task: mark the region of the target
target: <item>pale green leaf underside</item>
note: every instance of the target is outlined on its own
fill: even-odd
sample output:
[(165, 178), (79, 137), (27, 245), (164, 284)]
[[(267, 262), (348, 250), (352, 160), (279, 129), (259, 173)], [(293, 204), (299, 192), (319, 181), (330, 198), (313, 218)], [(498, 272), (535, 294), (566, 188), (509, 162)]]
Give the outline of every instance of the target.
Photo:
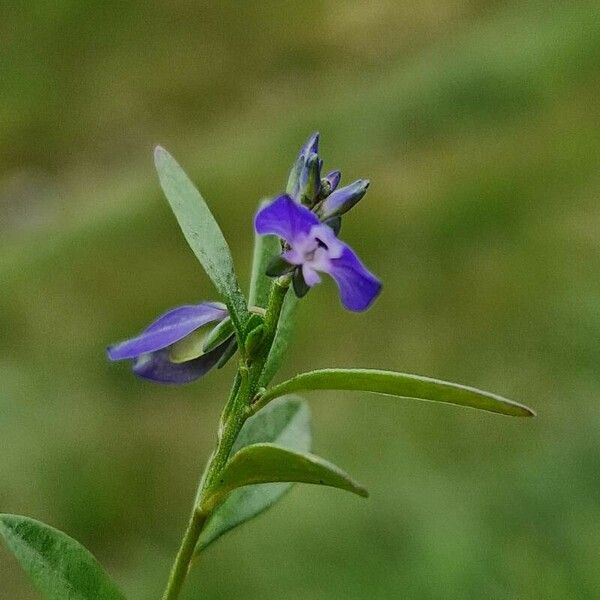
[(272, 399), (288, 393), (313, 390), (341, 390), (366, 391), (406, 398), (454, 404), (511, 416), (535, 416), (535, 412), (526, 406), (494, 394), (470, 387), (421, 376), (379, 370), (359, 369), (323, 369), (300, 374), (268, 390), (259, 400), (259, 405), (263, 405)]
[(181, 363), (189, 361), (199, 357), (205, 352), (203, 348), (206, 335), (206, 331), (203, 329), (199, 329), (189, 334), (181, 340), (172, 345), (169, 349), (169, 359), (175, 363)]
[(2, 514), (0, 518), (0, 536), (27, 573), (35, 586), (46, 600), (124, 600), (124, 597), (94, 557), (79, 543), (65, 534), (41, 522), (22, 516)]
[[(237, 452), (242, 447), (261, 442), (273, 442), (300, 452), (309, 452), (311, 445), (310, 413), (307, 403), (298, 397), (290, 396), (276, 400), (263, 410), (246, 421), (234, 445), (233, 452)], [(229, 530), (256, 516), (271, 506), (289, 490), (292, 484), (287, 482), (245, 486), (233, 491), (225, 501), (212, 513), (203, 530), (196, 551), (199, 552)]]
[(192, 182), (172, 156), (160, 146), (155, 151), (155, 163), (161, 185), (187, 242), (226, 303), (232, 314), (232, 318), (240, 330), (247, 317), (247, 308), (245, 299), (239, 288), (229, 247), (215, 219), (203, 198)]
[(220, 502), (221, 498), (234, 489), (244, 486), (254, 484), (277, 482), (297, 482), (328, 486), (352, 492), (363, 497), (367, 497), (368, 493), (366, 489), (352, 479), (349, 475), (333, 464), (313, 454), (301, 453), (274, 444), (264, 443), (245, 447), (238, 451), (229, 462), (221, 476), (219, 483), (207, 501), (208, 505)]

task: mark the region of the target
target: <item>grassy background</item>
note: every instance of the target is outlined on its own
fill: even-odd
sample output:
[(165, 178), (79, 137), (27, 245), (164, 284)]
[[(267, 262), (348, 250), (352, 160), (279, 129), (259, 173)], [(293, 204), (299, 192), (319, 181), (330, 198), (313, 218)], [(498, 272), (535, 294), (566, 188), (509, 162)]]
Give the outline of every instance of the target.
[[(373, 181), (369, 194), (344, 225), (344, 236), (386, 284), (379, 302), (364, 316), (343, 312), (331, 282), (316, 288), (302, 304), (296, 340), (284, 367), (285, 374), (322, 366), (371, 366), (414, 372), (485, 387), (537, 407), (539, 419), (520, 421), (458, 409), (352, 394), (321, 393), (312, 395), (316, 451), (344, 467), (372, 490), (368, 502), (340, 492), (299, 486), (267, 515), (230, 534), (209, 550), (191, 577), (184, 598), (341, 599), (591, 599), (599, 597), (600, 501), (600, 370), (600, 225), (598, 156), (600, 152), (600, 13), (596, 2), (439, 1), (200, 3), (185, 0), (163, 3), (38, 0), (6, 6), (0, 26), (0, 205), (0, 510), (39, 517), (81, 540), (105, 564), (132, 600), (159, 597), (185, 522), (201, 466), (212, 446), (216, 422), (232, 367), (182, 389), (153, 386), (133, 378), (125, 364), (107, 365), (103, 346), (134, 333), (169, 306), (215, 297), (208, 281), (185, 244), (159, 191), (150, 156), (155, 142), (167, 146), (199, 184), (231, 242), (241, 278), (248, 279), (252, 216), (258, 198), (281, 191), (296, 149), (314, 128), (322, 132), (322, 153), (328, 167), (342, 167), (346, 181), (367, 176)], [(36, 598), (16, 562), (0, 549), (0, 596), (27, 600)]]

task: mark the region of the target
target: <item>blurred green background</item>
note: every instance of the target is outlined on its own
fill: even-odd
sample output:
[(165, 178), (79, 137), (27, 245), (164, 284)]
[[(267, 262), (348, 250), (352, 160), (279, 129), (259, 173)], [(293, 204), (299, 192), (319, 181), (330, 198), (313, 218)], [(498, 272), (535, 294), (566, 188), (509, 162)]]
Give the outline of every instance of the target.
[[(106, 363), (104, 345), (135, 333), (168, 307), (215, 297), (210, 284), (182, 238), (157, 185), (151, 154), (154, 143), (165, 145), (197, 181), (231, 243), (241, 278), (248, 280), (253, 211), (259, 198), (281, 191), (297, 149), (314, 129), (320, 129), (326, 167), (342, 167), (345, 181), (369, 176), (372, 188), (344, 225), (344, 237), (386, 284), (380, 300), (363, 316), (343, 312), (331, 281), (314, 290), (301, 305), (297, 335), (283, 374), (324, 366), (382, 367), (423, 374), (483, 387), (530, 404), (540, 412), (537, 420), (516, 420), (454, 408), (355, 394), (312, 394), (316, 451), (347, 469), (372, 491), (368, 502), (337, 491), (297, 486), (276, 508), (212, 546), (189, 579), (185, 599), (586, 599), (600, 598), (600, 368), (600, 103), (600, 10), (597, 2), (450, 1), (398, 2), (142, 2), (37, 0), (4, 3), (0, 30), (0, 511), (34, 516), (70, 533), (92, 550), (133, 600), (159, 597), (184, 527), (199, 472), (212, 446), (218, 414), (232, 374), (232, 366), (185, 388), (158, 387), (133, 378), (127, 365)], [(37, 599), (16, 562), (0, 549), (0, 597), (10, 599)]]

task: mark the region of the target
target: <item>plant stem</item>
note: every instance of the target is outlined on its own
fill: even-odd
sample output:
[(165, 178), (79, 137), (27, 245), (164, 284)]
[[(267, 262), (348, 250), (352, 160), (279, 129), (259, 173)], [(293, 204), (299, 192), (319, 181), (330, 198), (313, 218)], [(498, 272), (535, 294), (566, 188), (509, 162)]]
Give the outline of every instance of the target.
[(199, 485), (193, 511), (172, 568), (162, 600), (177, 600), (190, 567), (202, 530), (211, 514), (202, 508), (207, 492), (218, 478), (225, 467), (234, 443), (245, 421), (250, 414), (249, 407), (252, 399), (256, 393), (259, 381), (274, 340), (284, 300), (289, 287), (289, 278), (281, 278), (273, 282), (265, 315), (263, 344), (260, 355), (254, 359), (251, 365), (246, 364), (245, 355), (241, 353), (242, 357), (229, 398), (223, 410), (221, 417), (216, 447), (207, 465)]
[(291, 280), (290, 276), (284, 276), (274, 281), (271, 288), (264, 324), (264, 328), (263, 347), (260, 356), (256, 358), (254, 362), (251, 366), (250, 379), (251, 377), (251, 392), (250, 401), (252, 400), (257, 391), (259, 383), (275, 338), (283, 305)]
[(190, 519), (179, 550), (169, 577), (167, 588), (163, 596), (163, 600), (174, 600), (178, 598), (180, 592), (188, 572), (198, 539), (208, 516), (195, 508)]

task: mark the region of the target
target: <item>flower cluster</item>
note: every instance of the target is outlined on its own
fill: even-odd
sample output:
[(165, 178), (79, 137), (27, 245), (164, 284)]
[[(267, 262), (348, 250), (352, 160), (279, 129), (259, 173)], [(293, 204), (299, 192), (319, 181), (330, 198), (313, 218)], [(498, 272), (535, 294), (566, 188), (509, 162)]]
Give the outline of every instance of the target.
[[(319, 273), (326, 273), (333, 278), (338, 286), (342, 303), (348, 310), (361, 311), (369, 307), (381, 290), (381, 282), (367, 270), (350, 247), (337, 238), (341, 225), (341, 217), (363, 197), (369, 185), (369, 180), (358, 180), (340, 189), (341, 172), (333, 171), (321, 178), (322, 161), (318, 157), (319, 134), (313, 134), (302, 148), (292, 168), (285, 193), (259, 211), (255, 219), (255, 229), (261, 235), (275, 235), (282, 239), (282, 253), (271, 262), (267, 271), (270, 276), (291, 275), (294, 292), (300, 297), (321, 280)], [(155, 382), (180, 384), (190, 382), (202, 376), (214, 367), (223, 365), (236, 351), (237, 343), (226, 306), (219, 303), (205, 302), (194, 305), (186, 305), (175, 308), (162, 315), (136, 337), (109, 347), (107, 351), (110, 361), (133, 359), (133, 370), (136, 375)], [(216, 325), (206, 336), (201, 328), (216, 321)]]
[(278, 235), (283, 241), (283, 253), (270, 264), (267, 274), (274, 276), (291, 273), (294, 291), (299, 298), (305, 295), (310, 288), (321, 281), (319, 272), (330, 275), (338, 286), (342, 303), (350, 311), (363, 311), (370, 306), (381, 290), (381, 282), (367, 270), (350, 247), (337, 238), (341, 225), (341, 216), (352, 208), (365, 195), (370, 181), (361, 179), (339, 189), (340, 171), (333, 171), (321, 178), (322, 161), (318, 156), (319, 133), (314, 133), (301, 149), (298, 157), (291, 170), (286, 193), (259, 211), (255, 219), (255, 230), (262, 235)]

